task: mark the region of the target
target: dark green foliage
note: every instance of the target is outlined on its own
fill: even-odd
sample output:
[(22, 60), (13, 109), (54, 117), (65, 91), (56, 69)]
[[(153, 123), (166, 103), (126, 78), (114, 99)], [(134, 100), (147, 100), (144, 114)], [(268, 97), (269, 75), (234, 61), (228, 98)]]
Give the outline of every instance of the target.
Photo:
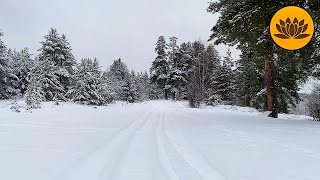
[(168, 77), (169, 69), (168, 56), (166, 51), (167, 47), (165, 39), (163, 36), (160, 36), (156, 44), (155, 52), (157, 53), (157, 57), (156, 58), (152, 63), (152, 65), (150, 71), (150, 76), (151, 82), (157, 84), (158, 87), (164, 92), (166, 100), (168, 97), (168, 92), (170, 88), (168, 88)]
[[(249, 89), (249, 79), (250, 75), (258, 78), (256, 83), (250, 85), (255, 89), (250, 90), (250, 94), (245, 93), (248, 99), (244, 101), (241, 96), (245, 91), (238, 93), (241, 104), (244, 103), (244, 105), (254, 102), (252, 97), (259, 87), (263, 87), (263, 83), (261, 80), (261, 76), (256, 74), (256, 71), (260, 72), (264, 72), (264, 62), (269, 55), (274, 63), (274, 74), (275, 92), (273, 95), (276, 100), (276, 105), (279, 112), (287, 112), (289, 107), (294, 105), (298, 97), (297, 91), (299, 83), (305, 81), (314, 71), (314, 75), (317, 75), (320, 58), (319, 47), (320, 43), (319, 34), (320, 15), (319, 12), (320, 2), (315, 0), (311, 1), (303, 0), (305, 1), (283, 0), (279, 1), (267, 0), (246, 0), (242, 1), (234, 0), (218, 0), (220, 1), (211, 2), (208, 11), (214, 13), (220, 13), (221, 15), (217, 23), (212, 29), (212, 34), (211, 38), (217, 44), (224, 43), (232, 45), (240, 44), (239, 49), (242, 50), (243, 55), (250, 55), (247, 50), (240, 46), (244, 44), (255, 55), (252, 60), (254, 64), (248, 65), (249, 61), (248, 57), (242, 57), (239, 68), (243, 69), (249, 66), (253, 68), (249, 73), (239, 69), (238, 74), (245, 86)], [(280, 48), (272, 41), (269, 30), (269, 25), (273, 16), (277, 11), (286, 6), (296, 6), (304, 8), (310, 13), (314, 20), (315, 24), (315, 35), (309, 44), (305, 47), (297, 51), (287, 51)]]
[(263, 68), (263, 64), (257, 62), (263, 62), (263, 60), (261, 61), (255, 52), (246, 45), (242, 45), (238, 47), (241, 49), (242, 53), (237, 63), (237, 68), (235, 73), (236, 75), (236, 90), (237, 104), (245, 106), (254, 107), (258, 109), (264, 109), (264, 89)]
[(233, 65), (233, 61), (232, 59), (230, 50), (228, 50), (227, 55), (223, 60), (221, 65), (217, 66), (214, 70), (212, 76), (212, 86), (213, 92), (212, 92), (215, 97), (217, 102), (219, 103), (228, 104), (233, 104), (234, 101), (235, 103), (235, 75), (233, 69), (232, 71)]

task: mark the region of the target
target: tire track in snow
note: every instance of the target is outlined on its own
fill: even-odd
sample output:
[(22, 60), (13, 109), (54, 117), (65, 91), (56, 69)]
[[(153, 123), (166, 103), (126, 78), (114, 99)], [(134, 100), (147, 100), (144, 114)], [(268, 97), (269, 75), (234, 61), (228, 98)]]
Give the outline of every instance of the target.
[[(116, 154), (116, 152), (110, 153), (110, 147), (114, 146), (119, 146), (121, 143), (116, 141), (124, 141), (123, 139), (132, 137), (131, 134), (134, 134), (137, 129), (145, 122), (150, 113), (148, 110), (141, 119), (137, 120), (132, 120), (129, 124), (115, 132), (112, 136), (108, 138), (101, 144), (95, 147), (93, 151), (91, 151), (74, 162), (72, 166), (68, 168), (61, 173), (52, 179), (55, 180), (59, 180), (63, 179), (70, 180), (88, 179), (93, 180), (98, 179), (101, 174), (101, 168), (107, 167), (106, 163), (111, 163), (107, 161), (112, 156)], [(114, 159), (117, 157), (113, 157)], [(99, 171), (100, 168), (100, 173)]]
[(115, 180), (119, 179), (119, 175), (122, 174), (118, 171), (124, 168), (124, 162), (130, 157), (129, 154), (130, 150), (134, 144), (136, 147), (138, 143), (134, 143), (136, 139), (138, 133), (145, 127), (148, 122), (148, 121), (152, 114), (152, 112), (149, 112), (148, 114), (139, 125), (132, 133), (124, 135), (122, 140), (116, 147), (112, 147), (114, 148), (112, 155), (116, 155), (116, 157), (112, 159), (111, 158), (112, 162), (110, 164), (110, 161), (105, 163), (105, 164), (99, 175), (99, 180), (104, 180), (104, 179), (108, 180), (110, 179)]
[(163, 126), (162, 121), (163, 117), (162, 114), (159, 114), (159, 117), (155, 120), (157, 121), (152, 121), (152, 125), (154, 130), (154, 134), (156, 141), (157, 147), (158, 159), (162, 169), (165, 173), (168, 179), (169, 180), (182, 180), (179, 176), (172, 161), (170, 159), (167, 152), (163, 142), (164, 142), (163, 136), (161, 135), (162, 133)]
[[(164, 115), (163, 119), (162, 117), (163, 125), (163, 134), (168, 143), (172, 145), (176, 152), (180, 154), (184, 161), (191, 167), (200, 175), (203, 180), (226, 180), (227, 178), (218, 170), (211, 165), (208, 161), (208, 160), (203, 157), (201, 153), (195, 150), (185, 139), (181, 131), (178, 127), (176, 123), (176, 120), (172, 119), (168, 120), (165, 114)], [(169, 130), (173, 131), (170, 134)], [(166, 127), (166, 123), (168, 124)]]
[(161, 115), (155, 112), (151, 114), (155, 116), (149, 116), (144, 124), (137, 130), (132, 139), (128, 144), (127, 151), (123, 154), (122, 158), (117, 161), (111, 172), (104, 171), (103, 179), (122, 180), (132, 179), (147, 180), (164, 180), (162, 179), (171, 180), (181, 180), (173, 167), (171, 162), (168, 157), (163, 146), (162, 141), (160, 135), (160, 127), (155, 124), (155, 122), (160, 122)]
[(163, 125), (165, 118), (165, 113), (161, 113), (160, 117), (158, 121), (158, 135), (161, 139), (162, 147), (163, 147), (170, 162), (175, 172), (179, 177), (179, 179), (183, 180), (187, 180), (202, 179), (200, 175), (194, 168), (189, 165), (181, 155), (181, 154), (177, 152), (175, 148), (168, 140), (165, 134), (164, 126)]

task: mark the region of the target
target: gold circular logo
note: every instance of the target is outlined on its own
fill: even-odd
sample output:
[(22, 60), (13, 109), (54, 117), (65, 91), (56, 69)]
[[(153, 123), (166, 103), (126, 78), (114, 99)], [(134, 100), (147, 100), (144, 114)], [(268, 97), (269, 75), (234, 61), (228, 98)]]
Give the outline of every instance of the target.
[(276, 44), (285, 49), (290, 50), (296, 50), (301, 48), (307, 45), (311, 39), (313, 35), (314, 31), (314, 25), (313, 21), (311, 17), (304, 9), (297, 7), (293, 6), (289, 6), (282, 9), (277, 12), (274, 16), (271, 21), (270, 28), (270, 32), (272, 37)]

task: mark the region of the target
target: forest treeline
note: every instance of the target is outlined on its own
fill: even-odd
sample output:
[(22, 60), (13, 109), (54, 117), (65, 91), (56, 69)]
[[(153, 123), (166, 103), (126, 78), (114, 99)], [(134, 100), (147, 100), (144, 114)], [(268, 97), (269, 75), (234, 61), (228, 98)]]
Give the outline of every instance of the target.
[[(222, 104), (247, 106), (266, 111), (263, 65), (255, 63), (253, 53), (244, 46), (239, 60), (233, 60), (229, 48), (225, 55), (221, 57), (213, 44), (207, 44), (199, 41), (178, 43), (178, 38), (172, 37), (167, 40), (161, 35), (155, 45), (156, 56), (151, 65), (150, 72), (136, 72), (128, 69), (125, 63), (120, 59), (115, 60), (106, 71), (102, 70), (97, 59), (84, 58), (77, 62), (72, 53), (72, 49), (65, 35), (60, 35), (53, 27), (41, 42), (42, 46), (39, 50), (39, 54), (33, 59), (27, 48), (20, 51), (8, 49), (0, 39), (0, 70), (1, 80), (0, 99), (6, 99), (24, 97), (28, 108), (41, 108), (41, 102), (48, 101), (71, 101), (86, 105), (106, 105), (116, 100), (122, 100), (131, 103), (157, 99), (188, 100), (191, 107), (198, 108), (201, 104), (214, 105)], [(292, 78), (295, 72), (291, 69), (282, 72), (287, 74), (288, 80), (279, 78), (283, 91), (278, 92), (279, 103), (281, 112), (287, 112), (299, 101), (298, 88), (299, 81)]]
[[(85, 58), (77, 61), (73, 55), (71, 46), (66, 36), (58, 33), (56, 29), (52, 28), (41, 43), (41, 47), (34, 59), (27, 48), (20, 51), (8, 49), (1, 39), (2, 33), (0, 33), (0, 99), (7, 99), (19, 97), (25, 97), (28, 108), (39, 108), (42, 101), (71, 101), (87, 105), (105, 105), (117, 100), (122, 100), (131, 103), (155, 99), (189, 100), (190, 107), (197, 108), (202, 104), (213, 105), (221, 104), (247, 106), (262, 110), (273, 111), (269, 116), (276, 117), (278, 112), (287, 113), (299, 103), (299, 86), (311, 76), (319, 78), (320, 72), (320, 19), (318, 1), (282, 1), (278, 2), (270, 1), (252, 1), (248, 0), (235, 2), (226, 0), (219, 0), (211, 3), (207, 11), (220, 14), (219, 19), (213, 28), (211, 39), (214, 44), (209, 44), (199, 41), (178, 43), (178, 38), (160, 36), (156, 42), (155, 47), (156, 56), (153, 60), (149, 72), (137, 72), (128, 69), (125, 63), (120, 59), (115, 60), (106, 71), (102, 70), (97, 58)], [(271, 39), (268, 25), (274, 12), (288, 5), (295, 5), (306, 8), (315, 20), (315, 34), (308, 46), (296, 51), (288, 51), (280, 48)], [(310, 96), (306, 106), (308, 113), (318, 119), (320, 106), (319, 87)], [(237, 47), (242, 53), (238, 60), (233, 60), (229, 48), (226, 54), (220, 55), (214, 46), (222, 43)]]

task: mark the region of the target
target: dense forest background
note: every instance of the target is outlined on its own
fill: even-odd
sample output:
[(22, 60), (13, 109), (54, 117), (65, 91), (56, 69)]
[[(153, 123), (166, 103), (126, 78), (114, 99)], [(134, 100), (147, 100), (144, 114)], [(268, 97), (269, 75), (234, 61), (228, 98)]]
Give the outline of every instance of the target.
[[(302, 95), (298, 93), (300, 85), (306, 82), (309, 77), (320, 78), (320, 1), (269, 1), (265, 0), (257, 1), (233, 1), (221, 0), (216, 2), (211, 2), (207, 10), (213, 13), (219, 13), (220, 17), (212, 30), (212, 35), (209, 43), (199, 41), (178, 43), (178, 38), (160, 36), (156, 42), (155, 47), (156, 56), (151, 65), (149, 72), (137, 72), (128, 69), (125, 63), (120, 59), (115, 60), (106, 71), (102, 70), (97, 58), (86, 58), (76, 61), (66, 35), (61, 35), (53, 27), (45, 36), (37, 55), (33, 58), (27, 48), (20, 50), (9, 49), (1, 40), (2, 33), (0, 31), (0, 99), (11, 99), (25, 97), (26, 103), (29, 109), (40, 108), (43, 101), (71, 101), (87, 105), (106, 105), (116, 100), (122, 100), (131, 103), (155, 99), (188, 100), (191, 108), (199, 108), (202, 104), (213, 105), (225, 104), (230, 105), (249, 106), (263, 111), (267, 110), (272, 112), (270, 117), (276, 117), (279, 112), (286, 113), (290, 112), (311, 115), (319, 120), (320, 94), (320, 87), (316, 88), (311, 95)], [(277, 46), (273, 41), (269, 33), (269, 24), (274, 13), (280, 9), (290, 5), (298, 6), (307, 10), (314, 19), (315, 27), (315, 33), (313, 38), (307, 46), (297, 51), (287, 51)], [(237, 47), (242, 53), (239, 60), (233, 60), (229, 49), (226, 54), (220, 55), (214, 47), (221, 43)]]

